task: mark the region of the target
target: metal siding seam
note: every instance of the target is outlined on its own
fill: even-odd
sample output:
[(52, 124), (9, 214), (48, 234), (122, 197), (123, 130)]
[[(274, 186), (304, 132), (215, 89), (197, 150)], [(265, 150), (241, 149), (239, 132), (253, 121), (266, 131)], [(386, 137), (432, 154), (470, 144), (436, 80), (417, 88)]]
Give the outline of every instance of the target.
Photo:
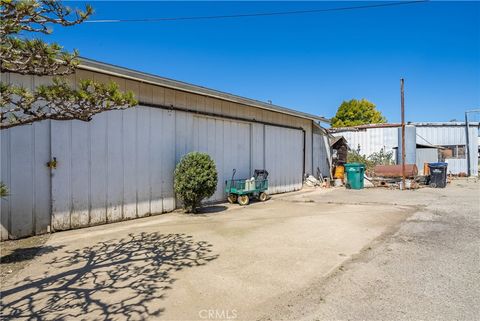
[(68, 177), (69, 181), (69, 194), (70, 202), (69, 221), (69, 225), (68, 229), (70, 229), (72, 225), (71, 218), (72, 218), (73, 204), (72, 175), (73, 169), (72, 171), (73, 163), (72, 165), (73, 160), (72, 156), (73, 130), (72, 122), (69, 122), (69, 138), (70, 142), (69, 147), (70, 160), (69, 165), (69, 173)]
[[(36, 126), (34, 125), (33, 125), (31, 130), (32, 150), (32, 160), (31, 164), (32, 170), (32, 211), (32, 225), (32, 235), (36, 235), (36, 220), (35, 216), (36, 202), (36, 194), (35, 190), (36, 182), (36, 171), (35, 167), (36, 155), (35, 150), (36, 152), (35, 143), (35, 130)], [(32, 80), (32, 85), (33, 83), (33, 78)]]
[(91, 219), (92, 213), (92, 184), (91, 180), (92, 172), (92, 160), (91, 162), (92, 154), (92, 148), (91, 144), (92, 136), (92, 124), (93, 123), (89, 122), (88, 127), (87, 138), (88, 136), (88, 203), (87, 207), (88, 219), (88, 226), (92, 225), (91, 224), (92, 218)]
[[(148, 113), (149, 117), (148, 122), (148, 156), (147, 154), (148, 160), (148, 164), (149, 172), (150, 174), (152, 164), (151, 161), (151, 156), (152, 150), (151, 145), (152, 147), (151, 140), (151, 108), (148, 108)], [(152, 182), (151, 175), (148, 175), (149, 193), (149, 214), (152, 214), (152, 204), (151, 206), (152, 200)], [(152, 91), (152, 102), (153, 100), (153, 93)], [(162, 209), (163, 211), (163, 207), (162, 205)]]
[[(121, 126), (121, 135), (120, 137), (121, 141), (122, 155), (121, 159), (122, 161), (122, 183), (121, 212), (121, 219), (119, 220), (124, 220), (125, 216), (124, 215), (124, 210), (125, 196), (124, 198), (125, 192), (125, 158), (123, 157), (124, 141), (124, 114), (122, 110), (121, 112), (121, 122), (120, 120)], [(125, 84), (125, 90), (126, 88), (126, 82)]]
[[(11, 186), (12, 180), (12, 170), (11, 166), (12, 160), (11, 158), (13, 157), (11, 150), (12, 151), (11, 147), (12, 143), (11, 132), (12, 131), (8, 130), (8, 155), (10, 155), (10, 157), (8, 157), (8, 167), (9, 171), (8, 184), (10, 184)], [(8, 202), (8, 210), (9, 208), (8, 215), (8, 238), (11, 238), (13, 233), (12, 228), (12, 201)]]
[(109, 223), (108, 210), (109, 212), (109, 195), (108, 191), (109, 177), (108, 172), (109, 174), (109, 163), (108, 156), (110, 148), (109, 139), (108, 141), (109, 123), (109, 118), (107, 114), (106, 117), (106, 121), (105, 119), (106, 124), (105, 137), (105, 174), (106, 178), (105, 191), (105, 223)]

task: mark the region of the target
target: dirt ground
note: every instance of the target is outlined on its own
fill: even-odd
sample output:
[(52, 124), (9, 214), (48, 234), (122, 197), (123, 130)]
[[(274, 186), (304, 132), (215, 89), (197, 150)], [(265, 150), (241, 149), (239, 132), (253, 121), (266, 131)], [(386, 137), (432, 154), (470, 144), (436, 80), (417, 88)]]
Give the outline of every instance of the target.
[(7, 241), (0, 243), (0, 284), (3, 284), (7, 279), (12, 277), (19, 271), (25, 267), (37, 255), (38, 255), (44, 244), (48, 239), (50, 235), (46, 234), (47, 235), (41, 235), (18, 240)]
[(45, 243), (44, 250), (20, 271), (7, 279), (2, 285), (2, 314), (4, 318), (27, 319), (89, 319), (110, 320), (139, 319), (162, 320), (215, 320), (299, 319), (300, 311), (306, 319), (332, 320), (340, 317), (321, 311), (323, 299), (322, 286), (350, 272), (352, 263), (374, 252), (398, 233), (410, 219), (428, 211), (428, 207), (443, 198), (445, 202), (456, 203), (448, 197), (467, 194), (471, 203), (471, 195), (478, 191), (478, 183), (453, 182), (447, 189), (424, 189), (416, 191), (401, 191), (378, 189), (355, 191), (340, 189), (312, 190), (275, 196), (266, 203), (255, 203), (242, 208), (237, 205), (216, 205), (198, 216), (175, 213), (96, 227), (53, 234)]

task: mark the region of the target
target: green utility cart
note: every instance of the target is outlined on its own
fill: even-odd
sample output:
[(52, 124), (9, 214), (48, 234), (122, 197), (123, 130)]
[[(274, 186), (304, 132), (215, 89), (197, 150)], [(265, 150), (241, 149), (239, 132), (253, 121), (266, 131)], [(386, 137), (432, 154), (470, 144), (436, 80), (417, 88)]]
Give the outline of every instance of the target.
[(252, 179), (234, 179), (236, 171), (234, 168), (231, 180), (227, 180), (226, 183), (225, 192), (226, 192), (228, 201), (232, 204), (236, 202), (243, 206), (249, 204), (250, 198), (254, 197), (263, 202), (268, 199), (268, 194), (265, 192), (268, 188), (268, 172), (265, 170), (255, 170), (254, 175)]

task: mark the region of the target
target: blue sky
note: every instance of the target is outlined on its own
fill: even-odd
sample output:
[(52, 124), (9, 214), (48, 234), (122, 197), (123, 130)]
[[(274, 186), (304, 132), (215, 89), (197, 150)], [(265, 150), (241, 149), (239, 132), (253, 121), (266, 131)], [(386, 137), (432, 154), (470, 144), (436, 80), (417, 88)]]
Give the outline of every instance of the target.
[[(408, 121), (447, 121), (453, 119), (462, 119), (465, 109), (480, 108), (480, 2), (428, 2), (418, 4), (348, 11), (316, 13), (297, 15), (212, 20), (172, 21), (149, 23), (90, 23), (68, 28), (54, 27), (54, 33), (44, 39), (59, 43), (69, 50), (77, 48), (82, 56), (265, 101), (270, 100), (279, 105), (332, 118), (341, 102), (353, 98), (365, 98), (375, 103), (390, 122), (399, 122), (399, 79), (404, 76), (406, 85), (406, 117)], [(304, 10), (363, 5), (376, 2), (127, 2), (93, 2), (95, 14), (91, 19), (124, 19), (236, 14), (293, 10)], [(85, 3), (69, 2), (70, 7), (81, 6)]]

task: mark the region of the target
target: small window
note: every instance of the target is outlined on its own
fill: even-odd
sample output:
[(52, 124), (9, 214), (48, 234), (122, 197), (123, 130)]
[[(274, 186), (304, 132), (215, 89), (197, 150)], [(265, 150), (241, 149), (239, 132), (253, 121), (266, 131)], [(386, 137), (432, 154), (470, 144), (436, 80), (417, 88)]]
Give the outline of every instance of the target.
[(445, 148), (440, 150), (440, 158), (442, 161), (446, 159), (465, 159), (466, 157), (466, 149), (465, 145), (445, 145), (441, 147)]

